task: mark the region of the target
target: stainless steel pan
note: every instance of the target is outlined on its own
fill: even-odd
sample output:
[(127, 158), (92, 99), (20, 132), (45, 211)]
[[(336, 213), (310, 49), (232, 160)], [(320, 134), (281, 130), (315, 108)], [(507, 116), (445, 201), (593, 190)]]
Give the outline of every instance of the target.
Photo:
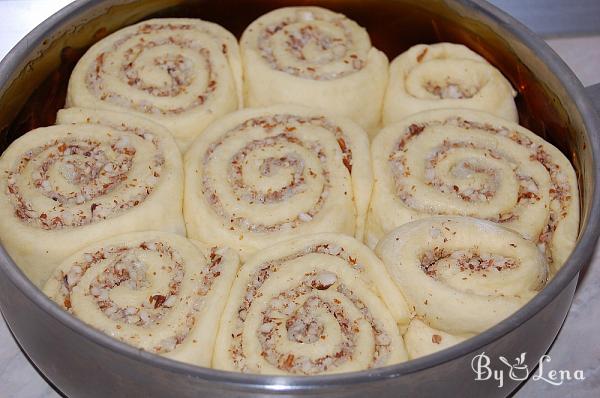
[(320, 1), (230, 0), (104, 1), (80, 0), (49, 18), (19, 43), (0, 64), (0, 141), (4, 147), (16, 137), (34, 127), (53, 123), (56, 110), (62, 106), (70, 69), (88, 46), (111, 31), (151, 16), (176, 16), (197, 17), (218, 22), (238, 35), (252, 19), (271, 9), (285, 5), (316, 4), (343, 12), (368, 29), (376, 46), (392, 57), (416, 43), (443, 41), (464, 43), (483, 55), (503, 72), (520, 92), (518, 99), (521, 123), (555, 144), (572, 160), (578, 172), (582, 205), (581, 230), (577, 247), (563, 268), (547, 287), (520, 311), (488, 331), (449, 349), (424, 358), (388, 367), (332, 376), (304, 377), (269, 377), (225, 372), (183, 364), (137, 350), (88, 327), (56, 306), (28, 281), (4, 250), (0, 247), (0, 308), (15, 337), (38, 368), (67, 395), (73, 397), (156, 397), (287, 396), (352, 397), (447, 396), (505, 396), (518, 386), (518, 381), (506, 380), (501, 389), (495, 381), (475, 381), (470, 362), (477, 353), (486, 352), (493, 360), (501, 355), (512, 358), (525, 351), (530, 368), (551, 345), (569, 309), (580, 271), (588, 264), (599, 233), (600, 210), (599, 173), (600, 141), (600, 122), (591, 95), (600, 103), (600, 87), (586, 91), (568, 68), (548, 46), (515, 20), (492, 6), (477, 0), (324, 0)]

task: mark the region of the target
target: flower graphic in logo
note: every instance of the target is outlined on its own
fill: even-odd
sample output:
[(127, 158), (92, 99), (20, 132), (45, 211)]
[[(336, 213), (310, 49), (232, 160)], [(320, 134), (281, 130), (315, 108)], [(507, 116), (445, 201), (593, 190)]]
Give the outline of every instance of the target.
[(529, 371), (528, 366), (525, 362), (526, 353), (522, 353), (519, 357), (515, 358), (515, 363), (511, 364), (504, 356), (499, 356), (498, 359), (503, 363), (509, 367), (510, 371), (509, 375), (510, 379), (518, 381), (526, 380), (529, 375)]

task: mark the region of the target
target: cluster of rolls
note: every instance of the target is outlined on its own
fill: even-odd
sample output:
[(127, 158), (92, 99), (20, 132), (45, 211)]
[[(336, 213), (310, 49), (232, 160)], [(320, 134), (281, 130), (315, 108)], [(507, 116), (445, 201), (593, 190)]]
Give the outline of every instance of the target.
[(32, 130), (13, 142), (0, 159), (0, 241), (25, 274), (56, 303), (87, 324), (140, 349), (201, 366), (261, 374), (313, 375), (370, 369), (430, 354), (490, 328), (522, 307), (564, 263), (575, 244), (579, 219), (577, 180), (572, 166), (560, 151), (519, 124), (512, 86), (498, 70), (465, 46), (446, 43), (414, 46), (389, 64), (386, 55), (372, 46), (366, 30), (342, 14), (315, 7), (275, 9), (249, 25), (239, 43), (224, 27), (194, 19), (153, 19), (119, 30), (92, 46), (75, 67), (69, 83), (66, 108), (58, 112), (56, 125)]

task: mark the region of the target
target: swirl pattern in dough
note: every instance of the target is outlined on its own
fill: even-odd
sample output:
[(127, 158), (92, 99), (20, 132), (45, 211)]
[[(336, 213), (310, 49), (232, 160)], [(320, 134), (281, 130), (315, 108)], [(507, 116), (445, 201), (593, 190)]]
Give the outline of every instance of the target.
[(248, 106), (265, 106), (282, 103), (288, 103), (310, 106), (348, 117), (357, 122), (370, 133), (374, 133), (380, 122), (382, 105), (388, 74), (388, 60), (384, 54), (372, 46), (367, 32), (355, 22), (340, 14), (318, 7), (289, 7), (275, 10), (264, 15), (252, 23), (243, 34), (240, 44), (244, 66), (245, 82), (245, 100)]
[(439, 216), (424, 219), (405, 224), (388, 234), (377, 246), (376, 253), (382, 260), (391, 276), (402, 292), (415, 315), (434, 328), (453, 334), (482, 332), (506, 318), (523, 306), (540, 290), (544, 287), (548, 277), (548, 266), (545, 258), (534, 243), (525, 239), (520, 235), (495, 223), (468, 217), (445, 217)]
[(574, 247), (578, 231), (579, 209), (577, 181), (573, 167), (559, 150), (530, 131), (518, 125), (482, 112), (454, 109), (431, 111), (413, 115), (384, 129), (373, 142), (372, 149), (376, 179), (367, 222), (367, 243), (373, 248), (378, 239), (396, 227), (413, 220), (434, 215), (464, 215), (493, 221), (518, 232), (537, 243), (546, 253), (554, 272), (562, 265)]
[(143, 350), (186, 362), (203, 366), (210, 366), (214, 343), (220, 318), (228, 294), (239, 265), (239, 258), (233, 250), (218, 248), (203, 248), (206, 258), (200, 247), (176, 234), (149, 231), (121, 235), (89, 246), (71, 256), (58, 267), (43, 289), (46, 294), (66, 310), (86, 323), (114, 337)]
[(321, 232), (337, 232), (362, 237), (364, 222), (372, 185), (369, 145), (366, 133), (357, 125), (346, 118), (329, 116), (318, 111), (298, 106), (281, 105), (262, 109), (246, 109), (229, 115), (212, 124), (184, 156), (186, 179), (184, 212), (189, 235), (194, 239), (239, 249), (243, 260), (253, 252), (277, 242), (303, 234)]
[(36, 129), (15, 140), (0, 158), (0, 219), (0, 239), (10, 255), (37, 286), (43, 285), (55, 267), (70, 254), (91, 243), (116, 234), (151, 229), (185, 233), (181, 208), (183, 196), (183, 171), (180, 153), (170, 133), (164, 128), (150, 121), (121, 113), (73, 108), (59, 112), (58, 121), (66, 124)]
[(256, 254), (239, 270), (223, 315), (216, 344), (213, 366), (221, 369), (266, 374), (312, 375), (362, 370), (395, 363), (406, 360), (405, 348), (395, 320), (406, 324), (408, 313), (404, 299), (391, 281), (382, 264), (371, 251), (353, 238), (334, 234), (316, 234), (301, 237), (275, 245)]
[(108, 36), (92, 46), (80, 60), (72, 73), (68, 88), (67, 105), (120, 111), (127, 110), (144, 116), (167, 127), (174, 135), (179, 146), (183, 152), (206, 126), (218, 117), (241, 107), (241, 62), (238, 45), (234, 36), (219, 25), (201, 20), (200, 19), (152, 19), (122, 29)]
[(483, 111), (514, 122), (518, 122), (518, 115), (514, 98), (517, 94), (508, 80), (482, 57), (465, 46), (451, 43), (437, 43), (430, 45), (416, 45), (397, 57), (390, 65), (390, 76), (384, 103), (383, 118), (384, 126), (396, 122), (412, 114), (430, 110), (446, 108), (463, 108)]

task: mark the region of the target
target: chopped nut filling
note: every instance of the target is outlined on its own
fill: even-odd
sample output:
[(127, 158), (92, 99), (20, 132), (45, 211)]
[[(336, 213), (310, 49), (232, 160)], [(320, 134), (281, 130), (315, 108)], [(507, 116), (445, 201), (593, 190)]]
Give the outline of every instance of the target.
[[(370, 325), (375, 338), (375, 345), (371, 367), (380, 366), (386, 363), (391, 351), (391, 340), (377, 320), (375, 320), (366, 305), (331, 271), (322, 270), (305, 274), (304, 279), (300, 280), (295, 288), (281, 292), (270, 299), (267, 306), (262, 312), (262, 323), (256, 334), (262, 348), (261, 356), (272, 365), (291, 373), (302, 374), (318, 374), (351, 360), (353, 351), (356, 345), (356, 337), (360, 329), (356, 320), (351, 320), (347, 315), (341, 300), (334, 298), (328, 301), (314, 294), (321, 290), (333, 289), (350, 300)], [(365, 268), (342, 247), (331, 243), (321, 243), (285, 257), (267, 262), (251, 277), (244, 299), (239, 308), (230, 351), (233, 361), (241, 371), (248, 371), (245, 359), (242, 336), (243, 325), (254, 298), (262, 294), (260, 288), (270, 275), (278, 271), (286, 262), (310, 253), (319, 253), (339, 257), (346, 261), (348, 265), (360, 271)], [(341, 343), (329, 353), (317, 358), (311, 358), (279, 351), (276, 331), (285, 328), (285, 338), (296, 343), (311, 344), (328, 338), (320, 321), (313, 316), (318, 309), (324, 310), (337, 320), (342, 336)]]
[(300, 146), (315, 154), (320, 161), (324, 180), (320, 195), (311, 208), (271, 225), (254, 222), (229, 212), (223, 205), (208, 175), (203, 176), (202, 189), (205, 199), (219, 216), (228, 223), (231, 230), (238, 229), (253, 232), (271, 232), (296, 228), (305, 223), (311, 222), (319, 213), (331, 191), (331, 185), (328, 158), (324, 150), (316, 141), (304, 142), (295, 133), (303, 125), (310, 125), (327, 130), (336, 138), (341, 153), (344, 167), (351, 173), (352, 167), (352, 153), (341, 128), (333, 124), (324, 117), (305, 117), (290, 115), (274, 115), (250, 119), (230, 130), (218, 141), (211, 144), (204, 157), (203, 161), (205, 169), (213, 159), (213, 155), (218, 148), (231, 138), (250, 129), (258, 127), (262, 129), (269, 135), (265, 138), (250, 141), (236, 152), (229, 165), (227, 182), (238, 200), (250, 204), (270, 204), (285, 201), (303, 192), (316, 176), (315, 171), (306, 167), (305, 162), (295, 150), (291, 149), (288, 155), (263, 159), (259, 167), (259, 174), (266, 177), (272, 176), (279, 168), (289, 170), (292, 180), (284, 187), (260, 191), (247, 184), (244, 177), (244, 165), (252, 153), (261, 151), (267, 148), (283, 148)]
[[(344, 77), (362, 70), (366, 64), (365, 54), (359, 54), (353, 50), (354, 43), (353, 34), (346, 24), (346, 18), (338, 18), (330, 20), (321, 20), (318, 15), (310, 13), (311, 18), (307, 19), (299, 14), (296, 18), (287, 18), (277, 24), (266, 26), (260, 33), (258, 41), (258, 50), (264, 60), (274, 69), (302, 78), (327, 81)], [(301, 65), (295, 64), (289, 64), (284, 60), (278, 58), (273, 48), (275, 42), (274, 37), (281, 36), (282, 34), (285, 38), (283, 50), (294, 60)], [(322, 21), (338, 29), (341, 33), (336, 33), (332, 30), (323, 29), (312, 21)], [(317, 57), (313, 54), (315, 50), (319, 52)], [(313, 51), (305, 51), (309, 46)], [(324, 66), (328, 66), (326, 70), (321, 70)], [(309, 52), (313, 55), (309, 57)]]
[(459, 271), (468, 273), (485, 271), (493, 269), (500, 271), (517, 267), (519, 264), (516, 259), (489, 253), (482, 253), (471, 250), (456, 250), (452, 251), (444, 248), (436, 247), (434, 249), (423, 252), (420, 256), (421, 269), (429, 276), (435, 278), (437, 275), (437, 268), (438, 262), (442, 259), (449, 259), (453, 261)]
[(433, 82), (429, 81), (425, 84), (424, 88), (430, 93), (441, 99), (467, 99), (471, 98), (478, 93), (480, 87), (465, 87), (459, 84), (455, 84), (447, 81), (447, 84), (442, 86)]
[[(16, 216), (24, 222), (48, 230), (87, 225), (97, 221), (114, 217), (128, 209), (139, 205), (153, 192), (159, 180), (165, 160), (159, 147), (159, 142), (147, 132), (129, 130), (120, 126), (114, 126), (118, 130), (132, 132), (141, 138), (149, 140), (155, 145), (156, 152), (148, 165), (150, 176), (143, 181), (129, 178), (129, 173), (134, 164), (137, 150), (129, 135), (122, 135), (108, 142), (89, 139), (71, 139), (63, 141), (55, 140), (47, 144), (30, 150), (21, 157), (16, 168), (8, 172), (7, 185), (7, 193), (14, 207)], [(22, 191), (27, 189), (22, 175), (29, 168), (33, 169), (30, 176), (34, 188), (42, 195), (52, 200), (52, 206), (43, 208), (34, 206), (32, 199), (23, 196)], [(127, 187), (122, 196), (114, 198), (109, 194), (122, 187)], [(60, 188), (56, 178), (61, 178), (70, 189)]]
[[(62, 273), (57, 277), (61, 283), (60, 295), (65, 309), (73, 313), (72, 292), (88, 269), (95, 266), (102, 266), (104, 270), (90, 283), (85, 295), (90, 297), (106, 317), (118, 324), (128, 324), (144, 328), (151, 329), (159, 324), (173, 307), (192, 302), (191, 310), (174, 330), (173, 336), (163, 340), (153, 349), (157, 354), (171, 351), (184, 341), (189, 334), (196, 321), (196, 313), (201, 307), (203, 298), (210, 290), (215, 280), (222, 273), (222, 256), (217, 248), (211, 249), (208, 265), (202, 270), (201, 278), (197, 283), (194, 297), (180, 297), (180, 288), (185, 276), (183, 260), (175, 249), (159, 241), (148, 241), (134, 247), (121, 246), (111, 247), (85, 254), (83, 260), (74, 264), (66, 274)], [(151, 294), (139, 307), (129, 306), (121, 307), (110, 298), (110, 291), (119, 286), (124, 286), (131, 290), (149, 289), (150, 285), (147, 267), (138, 257), (140, 251), (157, 252), (165, 262), (162, 268), (171, 275), (167, 290)]]
[[(142, 24), (136, 32), (123, 37), (114, 43), (110, 51), (114, 53), (122, 53), (123, 57), (117, 61), (121, 64), (119, 74), (113, 77), (123, 82), (132, 88), (149, 94), (155, 97), (176, 97), (180, 95), (189, 93), (196, 78), (195, 66), (204, 68), (208, 76), (206, 86), (201, 92), (195, 93), (193, 101), (185, 106), (171, 107), (143, 100), (135, 100), (110, 89), (106, 80), (105, 64), (111, 56), (110, 52), (101, 53), (91, 65), (86, 76), (86, 83), (89, 90), (100, 100), (141, 112), (160, 115), (179, 114), (201, 106), (207, 102), (215, 91), (219, 80), (218, 72), (213, 65), (212, 55), (209, 49), (202, 47), (202, 43), (178, 36), (177, 32), (198, 29), (197, 26), (182, 24), (155, 24)], [(144, 53), (157, 47), (174, 45), (182, 48), (182, 54), (174, 54), (166, 53), (153, 59), (150, 67), (164, 71), (170, 80), (159, 85), (145, 81), (141, 75), (140, 63)], [(195, 60), (189, 59), (184, 55), (187, 50), (197, 53), (201, 65)], [(121, 48), (129, 44), (134, 39), (136, 44), (126, 49)], [(172, 32), (168, 37), (161, 36), (161, 32)], [(211, 34), (209, 30), (202, 31), (206, 34)], [(157, 34), (157, 39), (152, 38), (152, 34)], [(224, 46), (224, 54), (228, 50)]]

